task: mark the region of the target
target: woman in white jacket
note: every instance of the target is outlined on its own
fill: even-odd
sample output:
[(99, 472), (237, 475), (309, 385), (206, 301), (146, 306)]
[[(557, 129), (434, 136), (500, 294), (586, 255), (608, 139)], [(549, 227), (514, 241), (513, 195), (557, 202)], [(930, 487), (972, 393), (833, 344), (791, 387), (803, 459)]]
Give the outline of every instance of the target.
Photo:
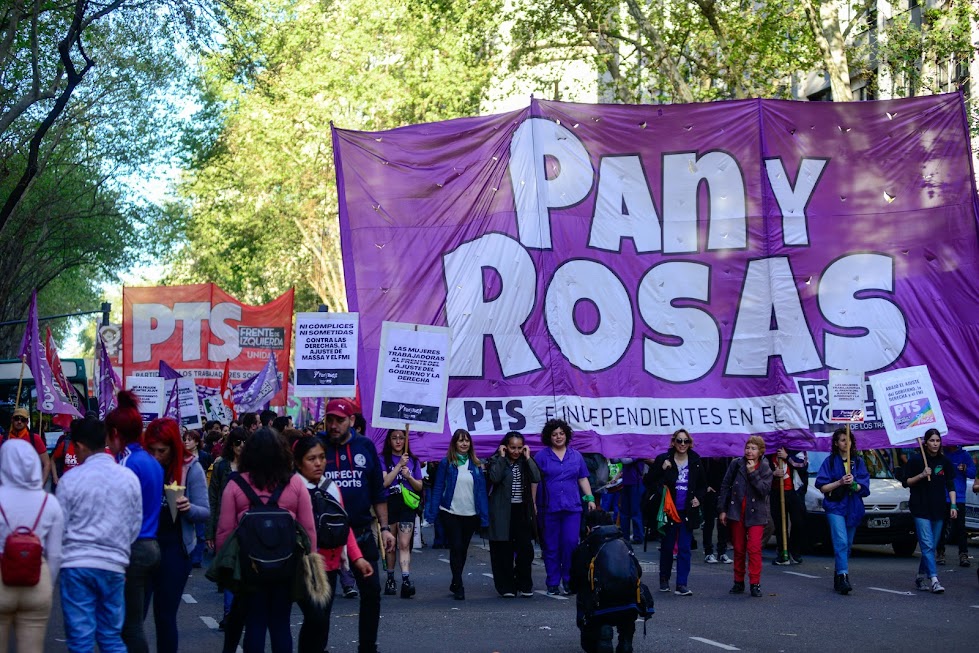
[(42, 488), (41, 462), (34, 448), (24, 440), (7, 440), (0, 449), (0, 555), (4, 549), (6, 538), (14, 530), (22, 526), (30, 529), (37, 523), (34, 529), (43, 546), (42, 568), (39, 582), (33, 587), (10, 587), (0, 581), (0, 651), (7, 652), (10, 629), (15, 626), (17, 651), (23, 653), (41, 653), (44, 648), (44, 639), (52, 602), (52, 590), (60, 568), (64, 519), (61, 507), (55, 496), (47, 494)]

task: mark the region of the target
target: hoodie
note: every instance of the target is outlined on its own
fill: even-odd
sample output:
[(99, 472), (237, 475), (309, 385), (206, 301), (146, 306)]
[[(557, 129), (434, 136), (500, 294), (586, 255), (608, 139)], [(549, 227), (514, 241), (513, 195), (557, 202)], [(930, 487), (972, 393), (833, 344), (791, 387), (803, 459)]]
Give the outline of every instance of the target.
[(62, 555), (62, 541), (64, 525), (64, 515), (56, 496), (48, 495), (44, 504), (46, 494), (42, 488), (40, 459), (32, 446), (24, 440), (10, 440), (0, 450), (0, 504), (7, 519), (0, 518), (0, 553), (2, 553), (7, 536), (19, 526), (32, 527), (44, 503), (43, 513), (34, 532), (42, 542), (44, 554), (54, 583), (60, 570)]

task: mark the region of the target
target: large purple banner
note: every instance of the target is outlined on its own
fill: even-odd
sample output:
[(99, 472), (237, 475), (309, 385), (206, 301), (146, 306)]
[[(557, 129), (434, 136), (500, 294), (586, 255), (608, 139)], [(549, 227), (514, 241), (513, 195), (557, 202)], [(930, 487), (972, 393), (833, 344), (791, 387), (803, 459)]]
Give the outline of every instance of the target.
[[(553, 416), (569, 421), (579, 450), (644, 457), (664, 450), (673, 430), (688, 428), (702, 455), (739, 453), (748, 434), (761, 434), (770, 445), (828, 449), (828, 371), (840, 368), (863, 374), (927, 364), (950, 427), (949, 443), (979, 440), (979, 406), (972, 388), (979, 361), (979, 247), (976, 194), (962, 97), (955, 94), (890, 101), (840, 104), (755, 100), (668, 106), (585, 105), (535, 100), (523, 111), (373, 132), (334, 130), (342, 243), (349, 309), (360, 313), (362, 406), (372, 406), (381, 324), (384, 320), (448, 326), (452, 335), (446, 433), (413, 436), (412, 449), (424, 457), (442, 456), (454, 428), (471, 431), (484, 454), (510, 429), (533, 435)], [(853, 425), (860, 448), (888, 445), (869, 384), (865, 423)]]

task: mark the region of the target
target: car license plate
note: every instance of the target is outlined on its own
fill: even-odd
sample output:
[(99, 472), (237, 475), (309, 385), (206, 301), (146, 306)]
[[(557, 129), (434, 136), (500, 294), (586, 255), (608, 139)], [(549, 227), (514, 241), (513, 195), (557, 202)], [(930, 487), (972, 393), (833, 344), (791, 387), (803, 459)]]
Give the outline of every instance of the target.
[(867, 526), (869, 528), (890, 528), (890, 521), (889, 517), (882, 517), (880, 518), (874, 518), (868, 519)]

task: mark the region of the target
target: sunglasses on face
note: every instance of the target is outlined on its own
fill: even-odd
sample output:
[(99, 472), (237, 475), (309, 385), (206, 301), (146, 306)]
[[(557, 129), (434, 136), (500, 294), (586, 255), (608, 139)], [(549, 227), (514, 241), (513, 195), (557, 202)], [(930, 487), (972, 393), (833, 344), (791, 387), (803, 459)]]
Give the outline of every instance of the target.
[(28, 422), (27, 418), (20, 416), (14, 416), (16, 417), (12, 417), (12, 422)]
[(683, 445), (686, 444), (690, 444), (692, 441), (689, 439), (678, 438), (673, 441), (677, 444)]
[(245, 441), (243, 440), (236, 440), (233, 442), (233, 446), (239, 446), (243, 445)]

